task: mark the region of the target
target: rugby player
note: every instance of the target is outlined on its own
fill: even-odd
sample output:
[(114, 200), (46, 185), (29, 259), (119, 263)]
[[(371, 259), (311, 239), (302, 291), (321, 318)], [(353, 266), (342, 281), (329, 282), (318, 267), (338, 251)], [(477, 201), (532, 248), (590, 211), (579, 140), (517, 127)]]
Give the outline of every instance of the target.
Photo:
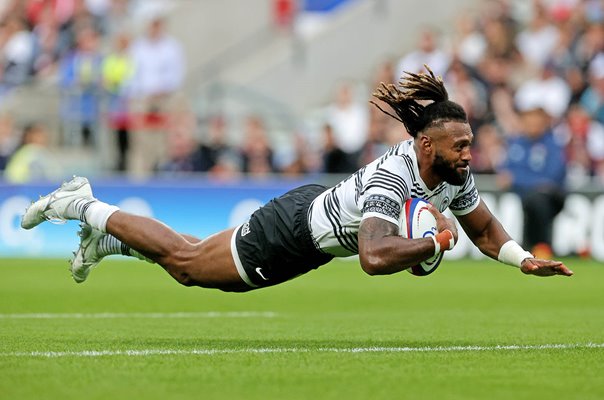
[[(487, 256), (520, 269), (523, 273), (541, 276), (562, 275), (569, 276), (573, 274), (562, 262), (535, 258), (512, 239), (480, 198), (469, 169), (473, 135), (463, 108), (450, 100), (442, 80), (427, 67), (428, 74), (406, 73), (398, 86), (381, 84), (374, 96), (390, 106), (395, 113), (388, 112), (375, 103), (382, 111), (403, 123), (412, 138), (395, 145), (384, 154), (332, 188), (315, 185), (302, 186), (274, 199), (253, 213), (248, 221), (237, 227), (225, 230), (202, 240), (178, 233), (158, 220), (122, 212), (117, 207), (95, 199), (87, 178), (76, 177), (34, 203), (26, 211), (21, 222), (23, 228), (30, 229), (47, 220), (78, 220), (82, 222), (81, 241), (70, 266), (75, 282), (83, 282), (91, 271), (106, 255), (117, 254), (136, 257), (159, 264), (180, 284), (240, 292), (281, 283), (325, 264), (334, 258), (358, 254), (362, 270), (371, 275), (396, 273), (453, 247), (458, 237), (455, 221), (441, 214), (448, 207), (474, 244)], [(438, 233), (433, 237), (409, 240), (400, 236), (398, 222), (404, 202), (410, 198), (423, 198), (432, 204), (430, 211), (436, 217)]]

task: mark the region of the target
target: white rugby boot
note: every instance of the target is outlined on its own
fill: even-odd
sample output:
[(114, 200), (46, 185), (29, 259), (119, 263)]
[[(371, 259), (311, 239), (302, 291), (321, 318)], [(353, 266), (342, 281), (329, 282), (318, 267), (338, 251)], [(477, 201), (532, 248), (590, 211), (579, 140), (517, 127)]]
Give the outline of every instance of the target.
[(100, 256), (98, 248), (100, 240), (104, 238), (107, 234), (93, 228), (89, 225), (82, 223), (80, 225), (81, 229), (78, 233), (80, 240), (79, 248), (74, 253), (74, 258), (70, 260), (70, 271), (75, 282), (80, 283), (84, 282), (87, 278), (92, 268), (93, 268), (102, 260), (104, 256)]
[(87, 178), (74, 176), (72, 180), (63, 183), (58, 189), (34, 202), (26, 209), (21, 221), (21, 227), (25, 229), (30, 229), (45, 221), (49, 221), (55, 223), (63, 223), (68, 219), (77, 219), (74, 217), (65, 216), (68, 207), (72, 202), (78, 199), (93, 199), (92, 190)]

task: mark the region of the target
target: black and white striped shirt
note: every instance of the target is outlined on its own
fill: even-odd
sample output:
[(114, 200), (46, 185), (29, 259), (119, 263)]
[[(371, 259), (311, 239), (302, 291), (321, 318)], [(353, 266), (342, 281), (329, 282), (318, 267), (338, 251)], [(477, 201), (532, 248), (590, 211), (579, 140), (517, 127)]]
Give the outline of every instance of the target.
[(463, 185), (457, 186), (442, 182), (432, 190), (428, 189), (420, 176), (412, 139), (400, 143), (390, 148), (386, 154), (367, 165), (334, 187), (327, 190), (315, 199), (309, 211), (309, 225), (316, 244), (324, 251), (335, 256), (346, 256), (358, 254), (358, 233), (361, 221), (369, 217), (379, 217), (400, 226), (400, 218), (404, 202), (410, 198), (421, 198), (430, 202), (442, 212), (448, 207), (454, 215), (465, 215), (477, 207), (480, 201), (472, 174), (468, 174), (466, 181)]

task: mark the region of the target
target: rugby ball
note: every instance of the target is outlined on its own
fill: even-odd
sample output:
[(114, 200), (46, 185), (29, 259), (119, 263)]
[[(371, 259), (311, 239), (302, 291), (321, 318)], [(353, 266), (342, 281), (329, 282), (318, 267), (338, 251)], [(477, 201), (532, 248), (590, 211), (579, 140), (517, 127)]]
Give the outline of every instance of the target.
[[(428, 207), (429, 203), (424, 200), (416, 198), (412, 198), (405, 202), (399, 223), (399, 232), (402, 237), (413, 239), (430, 237), (437, 234), (436, 219), (430, 211)], [(423, 276), (428, 275), (435, 271), (441, 262), (444, 252), (431, 257), (420, 263), (407, 269), (407, 271), (416, 276)]]

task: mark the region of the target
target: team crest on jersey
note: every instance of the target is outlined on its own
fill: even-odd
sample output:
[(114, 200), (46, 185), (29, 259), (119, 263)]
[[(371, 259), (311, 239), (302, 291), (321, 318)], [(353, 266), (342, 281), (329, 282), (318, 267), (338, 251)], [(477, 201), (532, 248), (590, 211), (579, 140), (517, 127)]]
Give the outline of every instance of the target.
[(448, 196), (445, 196), (445, 197), (442, 201), (439, 212), (440, 210), (441, 214), (448, 207), (450, 200)]
[(251, 231), (250, 227), (249, 222), (247, 222), (243, 224), (241, 230), (241, 236), (244, 237), (251, 232)]

